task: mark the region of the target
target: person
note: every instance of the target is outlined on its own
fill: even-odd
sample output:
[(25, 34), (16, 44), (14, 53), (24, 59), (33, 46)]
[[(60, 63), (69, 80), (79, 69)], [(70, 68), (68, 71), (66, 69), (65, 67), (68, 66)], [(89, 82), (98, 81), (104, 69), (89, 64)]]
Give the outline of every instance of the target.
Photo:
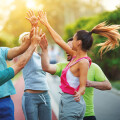
[[(94, 105), (93, 101), (94, 95), (94, 88), (101, 90), (111, 90), (112, 86), (111, 88), (111, 83), (110, 83), (105, 75), (101, 69), (97, 64), (93, 63), (92, 62), (90, 69), (88, 71), (86, 87), (87, 87), (85, 91), (85, 94), (83, 96), (84, 99), (86, 104), (86, 110), (85, 115), (83, 120), (96, 120), (95, 114), (94, 111)], [(67, 66), (68, 62), (58, 63), (54, 65), (49, 63), (49, 59), (47, 47), (46, 41), (45, 44), (43, 41), (42, 46), (42, 52), (41, 56), (42, 68), (44, 71), (49, 73), (53, 75), (56, 75), (60, 77), (62, 73), (62, 70)], [(68, 44), (72, 49), (72, 42), (73, 38), (69, 38), (71, 39), (68, 39)], [(72, 58), (68, 53), (67, 56), (67, 61), (70, 61)]]
[[(51, 120), (51, 110), (50, 97), (48, 93), (48, 86), (46, 76), (46, 72), (43, 71), (41, 65), (41, 57), (37, 52), (37, 50), (35, 50), (32, 55), (32, 56), (28, 62), (23, 69), (23, 76), (25, 84), (24, 95), (23, 93), (22, 100), (22, 107), (24, 114), (26, 120)], [(31, 15), (29, 18), (28, 18), (32, 26), (36, 23), (36, 27), (38, 22), (37, 18), (32, 10), (27, 13)], [(20, 35), (22, 36), (20, 40), (22, 44), (22, 42), (25, 37), (27, 37), (27, 33), (24, 33)], [(42, 38), (45, 39), (45, 36)]]
[(57, 52), (54, 47), (55, 46), (51, 46), (51, 48), (48, 53), (50, 57), (50, 64), (56, 64), (57, 62), (58, 53)]
[[(12, 100), (10, 96), (11, 95), (15, 94), (16, 93), (13, 85), (11, 80), (9, 80), (13, 77), (23, 68), (30, 58), (34, 50), (37, 46), (43, 36), (38, 36), (38, 30), (37, 28), (32, 30), (33, 34), (32, 38), (30, 39), (32, 40), (26, 39), (24, 39), (24, 43), (22, 44), (21, 47), (12, 48), (10, 49), (5, 47), (0, 48), (0, 57), (1, 63), (0, 61), (1, 70), (0, 79), (0, 83), (2, 83), (0, 87), (0, 120), (14, 120), (14, 105)], [(26, 51), (27, 52), (23, 53), (18, 62), (16, 63), (12, 66), (8, 68), (7, 67), (6, 61), (7, 59), (11, 59), (16, 56), (23, 52), (23, 50), (25, 50), (26, 45), (30, 42), (31, 40), (31, 43), (29, 47)], [(23, 44), (24, 44), (24, 48), (23, 45)], [(15, 49), (15, 53), (14, 51)], [(23, 49), (20, 49), (21, 48)]]
[[(90, 32), (84, 30), (80, 30), (74, 34), (73, 39), (72, 46), (73, 44), (72, 50), (62, 39), (53, 29), (50, 25), (47, 20), (46, 14), (42, 11), (39, 11), (38, 13), (40, 22), (45, 25), (48, 30), (56, 43), (61, 47), (69, 54), (72, 56), (72, 60), (70, 61), (66, 67), (62, 72), (61, 79), (61, 83), (60, 87), (63, 92), (61, 99), (60, 111), (59, 119), (61, 120), (70, 119), (68, 120), (73, 120), (77, 119), (82, 120), (84, 116), (85, 108), (85, 104), (82, 95), (84, 94), (86, 85), (87, 77), (87, 73), (89, 68), (91, 64), (91, 59), (87, 56), (87, 52), (91, 47), (93, 42), (92, 33), (94, 33), (99, 34), (108, 38), (108, 40), (104, 43), (98, 45), (102, 47), (100, 48), (101, 56), (103, 51), (105, 48), (105, 52), (111, 49), (115, 48), (116, 45), (118, 45), (120, 37), (120, 35), (118, 31), (119, 27), (118, 25), (108, 26), (106, 26), (104, 22), (99, 24), (93, 28)], [(74, 96), (76, 101), (76, 103), (73, 99), (73, 94)], [(80, 104), (78, 107), (78, 103)]]

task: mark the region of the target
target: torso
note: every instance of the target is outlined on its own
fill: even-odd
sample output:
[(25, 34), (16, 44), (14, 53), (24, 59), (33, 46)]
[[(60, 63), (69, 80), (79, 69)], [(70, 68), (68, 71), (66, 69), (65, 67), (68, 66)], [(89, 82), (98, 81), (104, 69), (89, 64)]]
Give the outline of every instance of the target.
[[(73, 65), (72, 64), (75, 63), (79, 58), (77, 58), (77, 57), (73, 58), (73, 60), (69, 63), (68, 67), (70, 67), (70, 70), (71, 72), (75, 77), (79, 77), (79, 73), (80, 73), (79, 62), (77, 62), (76, 64)], [(86, 60), (86, 59), (83, 59)], [(71, 65), (72, 65), (72, 66)]]
[(41, 64), (41, 60), (40, 56), (36, 53), (34, 52), (31, 58), (24, 68), (23, 71), (23, 75), (25, 83), (25, 92), (36, 93), (40, 93), (44, 92), (48, 90), (48, 86), (46, 78), (46, 74), (42, 69)]

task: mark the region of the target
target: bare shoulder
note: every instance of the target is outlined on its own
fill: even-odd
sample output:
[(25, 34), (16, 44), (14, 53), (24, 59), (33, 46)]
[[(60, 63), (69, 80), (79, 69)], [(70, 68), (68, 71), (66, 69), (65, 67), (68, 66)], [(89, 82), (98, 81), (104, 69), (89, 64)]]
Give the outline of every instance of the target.
[(89, 64), (89, 61), (87, 59), (83, 59), (81, 60), (80, 60), (78, 64), (79, 64), (79, 68), (81, 69), (86, 68), (88, 68)]

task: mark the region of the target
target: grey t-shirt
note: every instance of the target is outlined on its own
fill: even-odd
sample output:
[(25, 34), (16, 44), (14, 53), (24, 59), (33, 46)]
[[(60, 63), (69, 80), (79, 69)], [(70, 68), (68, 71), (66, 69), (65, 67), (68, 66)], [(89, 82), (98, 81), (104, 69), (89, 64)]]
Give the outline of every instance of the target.
[(46, 72), (43, 71), (41, 65), (41, 58), (38, 54), (34, 52), (31, 58), (24, 68), (23, 69), (23, 75), (25, 83), (25, 91), (26, 89), (37, 90), (48, 90), (48, 86), (46, 78)]

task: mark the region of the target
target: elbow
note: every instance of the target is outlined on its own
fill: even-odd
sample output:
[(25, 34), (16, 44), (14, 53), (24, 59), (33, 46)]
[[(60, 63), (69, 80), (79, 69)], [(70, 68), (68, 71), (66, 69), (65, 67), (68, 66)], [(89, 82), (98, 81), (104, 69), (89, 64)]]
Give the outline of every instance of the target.
[(42, 65), (42, 70), (46, 72), (48, 72), (48, 67), (43, 67)]
[(110, 82), (108, 81), (107, 80), (106, 90), (111, 90), (112, 88), (112, 86)]
[(111, 84), (108, 86), (108, 90), (111, 90), (112, 89), (112, 85)]
[(46, 72), (47, 72), (46, 68), (43, 67), (42, 70)]

